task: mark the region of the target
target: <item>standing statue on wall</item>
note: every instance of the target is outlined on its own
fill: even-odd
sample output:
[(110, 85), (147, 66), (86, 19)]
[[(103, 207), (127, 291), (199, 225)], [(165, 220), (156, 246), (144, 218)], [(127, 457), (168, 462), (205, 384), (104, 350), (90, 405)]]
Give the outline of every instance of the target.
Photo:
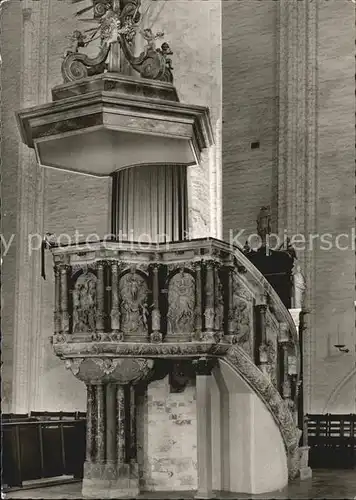
[(120, 307), (121, 319), (121, 329), (124, 333), (143, 334), (147, 332), (147, 300), (148, 290), (146, 282), (141, 276), (133, 271), (131, 271), (122, 277), (119, 284), (121, 301)]
[(304, 277), (302, 273), (300, 265), (298, 263), (297, 259), (295, 259), (292, 271), (293, 281), (293, 309), (302, 309), (303, 305), (306, 286)]
[(267, 236), (271, 233), (270, 212), (270, 207), (266, 206), (262, 207), (261, 206), (257, 220), (257, 232), (260, 237), (262, 241), (262, 245), (265, 246), (267, 241)]
[(97, 278), (92, 272), (86, 272), (77, 279), (73, 292), (73, 333), (87, 333), (95, 332), (95, 316), (96, 294), (96, 284)]
[(170, 279), (168, 290), (168, 334), (181, 333), (191, 333), (194, 329), (195, 294), (195, 282), (193, 276), (182, 269)]

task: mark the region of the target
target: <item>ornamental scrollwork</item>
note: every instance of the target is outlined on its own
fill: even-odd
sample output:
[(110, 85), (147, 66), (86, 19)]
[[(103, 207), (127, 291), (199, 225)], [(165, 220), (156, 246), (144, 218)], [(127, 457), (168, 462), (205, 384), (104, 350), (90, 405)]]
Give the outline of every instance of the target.
[[(119, 43), (125, 58), (134, 70), (138, 72), (142, 78), (171, 82), (173, 81), (173, 69), (171, 56), (173, 53), (167, 42), (163, 42), (160, 47), (156, 49), (156, 40), (165, 35), (161, 32), (154, 34), (150, 28), (141, 29), (139, 23), (141, 19), (140, 7), (142, 0), (107, 0), (106, 2), (94, 0), (92, 5), (77, 12), (78, 16), (89, 10), (93, 9), (93, 16), (92, 21), (96, 26), (83, 32), (76, 30), (70, 38), (75, 47), (66, 53), (62, 64), (62, 74), (65, 82), (74, 81), (104, 72), (108, 69), (112, 71), (118, 70), (109, 67), (106, 62), (113, 45)], [(79, 48), (84, 48), (97, 39), (101, 40), (99, 54), (93, 58), (79, 52)], [(144, 49), (139, 56), (135, 56), (131, 47), (135, 38), (139, 32), (146, 42)], [(78, 3), (82, 0), (72, 0)], [(115, 63), (118, 67), (119, 60)]]

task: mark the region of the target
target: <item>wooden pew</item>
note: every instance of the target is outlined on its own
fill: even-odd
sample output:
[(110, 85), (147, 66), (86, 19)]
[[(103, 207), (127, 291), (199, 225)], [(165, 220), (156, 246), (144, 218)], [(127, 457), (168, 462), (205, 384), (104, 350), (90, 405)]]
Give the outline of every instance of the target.
[(36, 415), (27, 416), (27, 420), (22, 416), (8, 416), (2, 422), (2, 435), (3, 467), (2, 480), (4, 487), (21, 487), (24, 481), (33, 481), (39, 479), (58, 477), (64, 475), (80, 479), (83, 475), (83, 466), (85, 458), (85, 430), (86, 420), (73, 413), (60, 416), (41, 413)]
[(308, 419), (308, 445), (310, 446), (309, 461), (311, 468), (324, 468), (347, 469), (356, 468), (356, 414), (328, 414), (324, 415), (314, 414), (312, 415), (307, 415)]

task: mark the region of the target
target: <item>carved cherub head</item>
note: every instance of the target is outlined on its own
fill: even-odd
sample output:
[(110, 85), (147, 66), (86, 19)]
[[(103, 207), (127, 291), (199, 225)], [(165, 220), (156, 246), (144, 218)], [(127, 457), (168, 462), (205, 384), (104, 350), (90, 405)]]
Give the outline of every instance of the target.
[(161, 50), (163, 55), (172, 55), (173, 53), (173, 52), (170, 47), (168, 43), (166, 42), (164, 42), (161, 46)]

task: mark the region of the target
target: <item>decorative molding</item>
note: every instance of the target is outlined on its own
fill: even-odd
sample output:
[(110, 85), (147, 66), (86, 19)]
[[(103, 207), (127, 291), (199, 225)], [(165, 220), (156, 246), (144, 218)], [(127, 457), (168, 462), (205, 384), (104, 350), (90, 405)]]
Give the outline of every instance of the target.
[(69, 358), (71, 359), (66, 359), (65, 364), (66, 369), (70, 369), (75, 376), (79, 373), (80, 367), (82, 363), (84, 360), (84, 358)]
[(271, 413), (281, 433), (288, 458), (289, 477), (291, 479), (295, 478), (299, 470), (297, 457), (299, 457), (298, 451), (298, 447), (301, 431), (296, 427), (293, 417), (288, 406), (283, 400), (277, 390), (270, 381), (244, 352), (238, 346), (231, 346), (223, 360), (229, 364), (247, 383), (258, 395), (263, 401)]

